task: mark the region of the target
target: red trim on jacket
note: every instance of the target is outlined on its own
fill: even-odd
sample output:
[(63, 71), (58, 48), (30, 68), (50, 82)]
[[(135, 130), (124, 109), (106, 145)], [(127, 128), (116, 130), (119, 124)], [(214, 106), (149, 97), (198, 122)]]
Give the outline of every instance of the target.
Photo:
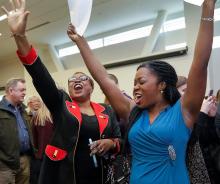
[[(106, 108), (101, 105), (97, 103), (91, 102), (90, 103), (94, 111), (98, 121), (99, 125), (100, 135), (102, 134), (107, 126), (109, 120), (109, 116), (103, 113), (102, 113), (105, 109)], [(80, 108), (77, 103), (73, 101), (73, 102), (66, 101), (66, 105), (68, 110), (73, 116), (77, 118), (77, 119), (81, 126), (82, 121), (82, 117), (81, 113)]]
[(47, 145), (45, 150), (45, 154), (52, 160), (54, 161), (58, 161), (62, 160), (66, 157), (67, 153), (67, 151), (61, 149), (51, 145)]
[(109, 116), (103, 113), (102, 113), (105, 109), (106, 108), (101, 105), (93, 102), (91, 102), (91, 106), (92, 106), (98, 121), (99, 125), (100, 134), (101, 136), (107, 126), (109, 120)]
[(36, 51), (32, 46), (29, 52), (26, 56), (21, 55), (21, 54), (17, 49), (17, 54), (22, 63), (27, 65), (31, 65), (35, 62), (37, 57), (38, 57)]
[(77, 103), (73, 101), (73, 102), (66, 101), (66, 106), (69, 112), (75, 117), (76, 117), (80, 125), (81, 125), (82, 121), (82, 116), (80, 110), (80, 109)]

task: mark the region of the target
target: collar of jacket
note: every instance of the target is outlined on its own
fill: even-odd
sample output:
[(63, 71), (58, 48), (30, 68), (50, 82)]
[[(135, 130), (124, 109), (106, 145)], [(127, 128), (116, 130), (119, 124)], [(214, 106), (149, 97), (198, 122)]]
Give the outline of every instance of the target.
[[(97, 118), (99, 125), (100, 134), (101, 136), (104, 131), (108, 123), (109, 116), (103, 113), (105, 111), (105, 107), (97, 103), (91, 102), (90, 102), (93, 109), (95, 113), (95, 115)], [(81, 113), (80, 108), (78, 105), (75, 101), (72, 102), (66, 101), (66, 104), (67, 108), (72, 115), (77, 118), (77, 119), (81, 126), (82, 122), (82, 117)]]
[[(5, 95), (0, 102), (0, 109), (5, 110), (11, 112), (10, 108), (8, 107), (7, 102), (5, 98)], [(24, 112), (26, 107), (23, 103), (20, 105), (22, 112)]]

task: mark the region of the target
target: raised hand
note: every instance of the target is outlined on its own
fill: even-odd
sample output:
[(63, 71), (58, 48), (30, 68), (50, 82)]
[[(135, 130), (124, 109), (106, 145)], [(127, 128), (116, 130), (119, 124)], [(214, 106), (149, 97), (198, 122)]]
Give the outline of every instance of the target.
[(69, 24), (67, 29), (67, 33), (70, 39), (74, 42), (75, 42), (81, 38), (82, 37), (78, 35), (76, 31), (74, 26), (70, 23)]
[(4, 6), (2, 8), (5, 12), (7, 15), (8, 24), (11, 31), (13, 35), (17, 34), (18, 35), (25, 35), (26, 25), (27, 25), (27, 21), (28, 15), (31, 13), (28, 11), (26, 11), (26, 0), (10, 0), (11, 10), (6, 9)]
[(217, 107), (216, 98), (214, 96), (210, 96), (206, 99), (204, 99), (202, 104), (201, 111), (202, 112), (210, 116), (210, 117), (214, 117), (215, 116), (217, 111)]
[(214, 97), (211, 104), (208, 114), (210, 117), (215, 117), (217, 112), (217, 108), (218, 110), (217, 106), (217, 102), (215, 97)]

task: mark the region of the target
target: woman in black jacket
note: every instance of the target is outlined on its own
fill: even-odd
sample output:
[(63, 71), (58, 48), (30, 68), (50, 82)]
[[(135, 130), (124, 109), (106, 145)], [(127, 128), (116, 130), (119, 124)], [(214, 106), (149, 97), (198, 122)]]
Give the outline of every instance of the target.
[(48, 71), (43, 64), (34, 49), (29, 43), (25, 35), (28, 14), (31, 13), (26, 10), (25, 0), (21, 0), (14, 2), (10, 1), (12, 7), (16, 7), (16, 9), (9, 11), (3, 7), (8, 17), (8, 24), (18, 48), (18, 56), (33, 79), (33, 83), (39, 94), (51, 113), (54, 125), (54, 134), (51, 142), (45, 149), (46, 156), (44, 158), (40, 175), (40, 184), (86, 184), (97, 183), (95, 184), (109, 183), (110, 179), (107, 175), (107, 166), (109, 157), (116, 153), (120, 150), (119, 140), (120, 136), (120, 130), (114, 114), (109, 106), (95, 103), (90, 101), (91, 94), (92, 94), (94, 85), (92, 79), (82, 72), (78, 72), (72, 75), (68, 81), (69, 94), (57, 88), (55, 83)]

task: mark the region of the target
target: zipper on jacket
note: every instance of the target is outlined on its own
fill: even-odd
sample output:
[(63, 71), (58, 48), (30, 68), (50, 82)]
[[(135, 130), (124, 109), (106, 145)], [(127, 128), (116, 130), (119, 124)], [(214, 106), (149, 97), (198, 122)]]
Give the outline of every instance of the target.
[[(101, 160), (101, 168), (102, 174), (101, 172), (102, 176), (102, 184), (104, 184), (104, 172), (103, 163), (103, 159), (102, 156), (100, 162)], [(102, 136), (100, 132), (100, 141), (102, 138)]]
[[(80, 129), (81, 127), (79, 122), (79, 128), (78, 132), (77, 139), (74, 151), (73, 152), (73, 168), (74, 180), (75, 184), (76, 184), (76, 180), (75, 169), (75, 153), (77, 146), (79, 137)], [(102, 184), (104, 184), (104, 172), (103, 163), (103, 159), (102, 156), (100, 160), (101, 160), (101, 164), (102, 176)], [(100, 136), (100, 141), (102, 138), (101, 137), (101, 133)]]
[(81, 127), (79, 122), (79, 128), (78, 132), (77, 139), (75, 147), (73, 151), (73, 170), (74, 180), (74, 184), (76, 184), (76, 180), (75, 169), (75, 153), (77, 146), (79, 137), (80, 129)]

